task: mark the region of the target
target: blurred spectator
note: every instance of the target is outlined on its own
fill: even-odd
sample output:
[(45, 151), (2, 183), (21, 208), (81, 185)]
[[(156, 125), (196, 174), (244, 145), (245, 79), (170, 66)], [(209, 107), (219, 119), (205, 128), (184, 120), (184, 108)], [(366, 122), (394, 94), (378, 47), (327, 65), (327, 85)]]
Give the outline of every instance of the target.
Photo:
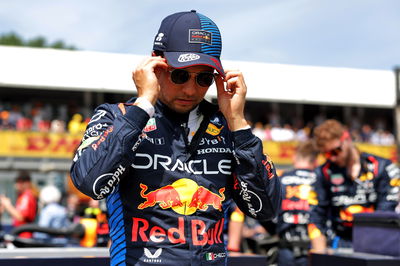
[(13, 129), (13, 128), (9, 121), (9, 117), (10, 115), (8, 111), (4, 110), (0, 112), (0, 129), (6, 130), (9, 129)]
[(351, 130), (350, 134), (353, 141), (356, 142), (362, 142), (362, 138), (360, 132), (356, 129), (351, 129)]
[(65, 122), (61, 120), (56, 119), (52, 121), (50, 127), (50, 131), (54, 133), (64, 133), (65, 131)]
[(393, 135), (393, 134), (386, 130), (380, 129), (377, 130), (377, 131), (373, 133), (370, 140), (372, 144), (379, 145), (394, 145), (395, 143), (395, 139)]
[[(37, 200), (34, 193), (29, 173), (25, 171), (21, 171), (15, 181), (15, 187), (17, 194), (17, 198), (15, 206), (12, 205), (11, 200), (3, 195), (0, 195), (0, 202), (3, 207), (4, 211), (8, 212), (13, 219), (13, 226), (15, 227), (34, 222), (36, 217), (37, 205)], [(23, 232), (18, 236), (25, 238), (32, 238), (32, 233), (28, 232)]]
[(370, 142), (372, 134), (373, 133), (372, 130), (371, 126), (368, 124), (364, 124), (361, 129), (361, 134), (360, 132), (361, 138), (361, 140), (364, 142)]
[(384, 130), (383, 135), (382, 141), (382, 145), (394, 145), (395, 143), (395, 138), (393, 134), (389, 131), (388, 130)]
[(74, 114), (71, 120), (68, 124), (68, 129), (69, 133), (73, 134), (77, 134), (83, 132), (85, 130), (84, 127), (82, 132), (82, 128), (82, 124), (86, 122), (81, 121), (83, 120), (83, 119), (82, 115), (78, 114)]
[(271, 141), (272, 139), (271, 132), (271, 128), (272, 128), (270, 124), (266, 124), (264, 127), (265, 140), (267, 141)]
[[(68, 219), (67, 210), (65, 207), (60, 204), (61, 196), (61, 192), (54, 186), (46, 186), (40, 191), (39, 202), (42, 207), (40, 211), (39, 216), (38, 225), (42, 227), (58, 229), (69, 227), (70, 223)], [(34, 236), (36, 238), (49, 238), (48, 234), (42, 233), (35, 233)]]
[(17, 122), (16, 129), (19, 131), (30, 131), (32, 129), (33, 123), (31, 119), (25, 117), (21, 117)]
[(324, 122), (327, 118), (325, 112), (323, 111), (321, 112), (314, 117), (314, 124), (317, 126)]
[(9, 115), (8, 119), (9, 123), (13, 129), (15, 129), (17, 125), (18, 122), (22, 117), (21, 111), (19, 106), (15, 105), (13, 105), (12, 109), (9, 113)]
[(79, 211), (78, 206), (79, 208), (79, 201), (80, 201), (79, 197), (75, 194), (69, 194), (67, 198), (67, 211), (70, 222), (74, 223), (78, 223), (80, 218)]
[(293, 130), (289, 124), (285, 124), (283, 128), (278, 125), (279, 126), (273, 127), (272, 126), (271, 133), (271, 137), (273, 141), (291, 141), (295, 140), (295, 134)]
[(279, 121), (281, 121), (280, 116), (277, 112), (271, 112), (271, 114), (270, 112), (268, 116), (269, 122), (269, 123), (272, 127), (276, 127), (280, 126), (281, 122)]
[(310, 137), (311, 128), (310, 128), (306, 126), (306, 127), (301, 128), (296, 131), (295, 132), (295, 139), (300, 142), (302, 142), (307, 141)]
[(260, 122), (256, 122), (254, 125), (254, 127), (252, 131), (254, 135), (258, 137), (258, 138), (263, 141), (266, 139), (266, 135), (265, 132), (266, 134), (263, 124)]
[[(73, 134), (79, 134), (85, 131), (90, 118), (84, 119), (81, 114), (83, 110), (77, 107), (71, 108), (66, 104), (60, 104), (53, 106), (39, 102), (19, 104), (6, 102), (0, 105), (0, 130), (6, 130), (31, 131), (62, 133), (67, 131)], [(315, 122), (319, 124), (326, 120), (326, 115), (324, 111), (316, 115), (312, 121), (303, 121), (300, 117), (291, 118), (292, 124), (285, 124), (282, 128), (279, 121), (283, 121), (277, 111), (271, 111), (266, 116), (268, 119), (269, 123), (264, 125), (261, 121), (249, 121), (249, 124), (253, 124), (254, 133), (262, 140), (271, 141), (298, 141), (302, 142), (308, 140), (311, 136), (314, 125), (313, 121)], [(361, 123), (362, 119), (357, 116), (353, 116), (348, 125), (353, 141), (371, 143), (375, 145), (391, 145), (395, 144), (395, 136), (386, 127), (385, 119), (379, 118), (369, 122), (374, 124)], [(76, 113), (68, 123), (68, 115), (72, 113)], [(306, 127), (302, 125), (306, 122)], [(261, 129), (263, 126), (264, 132)]]

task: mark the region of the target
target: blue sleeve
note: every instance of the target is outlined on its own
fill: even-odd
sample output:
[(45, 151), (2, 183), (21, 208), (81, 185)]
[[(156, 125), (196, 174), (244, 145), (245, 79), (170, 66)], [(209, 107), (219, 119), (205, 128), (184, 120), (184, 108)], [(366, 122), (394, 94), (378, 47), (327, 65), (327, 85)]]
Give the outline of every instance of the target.
[(398, 203), (399, 197), (398, 191), (399, 191), (400, 170), (396, 164), (392, 163), (388, 160), (386, 160), (379, 172), (382, 173), (378, 177), (378, 181), (376, 185), (377, 197), (377, 205), (376, 209), (386, 211), (394, 211)]
[(114, 188), (126, 173), (129, 166), (133, 160), (135, 150), (142, 140), (142, 130), (145, 126), (150, 116), (138, 106), (124, 104), (116, 105), (103, 104), (97, 108), (88, 125), (82, 141), (76, 152), (71, 168), (71, 177), (74, 184), (81, 192), (95, 199), (102, 199), (112, 192)]
[(315, 225), (322, 233), (326, 233), (327, 227), (328, 213), (331, 205), (330, 201), (330, 197), (329, 193), (330, 193), (329, 187), (322, 172), (322, 166), (315, 170), (317, 175), (316, 180), (314, 184), (312, 184), (312, 188), (308, 199), (310, 207), (310, 223)]
[(233, 132), (234, 150), (234, 155), (236, 160), (236, 164), (234, 174), (234, 179), (233, 198), (240, 209), (247, 215), (258, 220), (266, 220), (273, 219), (277, 214), (281, 204), (282, 190), (280, 181), (276, 173), (273, 163), (268, 156), (263, 153), (263, 146), (261, 140), (252, 134), (251, 129), (246, 129)]

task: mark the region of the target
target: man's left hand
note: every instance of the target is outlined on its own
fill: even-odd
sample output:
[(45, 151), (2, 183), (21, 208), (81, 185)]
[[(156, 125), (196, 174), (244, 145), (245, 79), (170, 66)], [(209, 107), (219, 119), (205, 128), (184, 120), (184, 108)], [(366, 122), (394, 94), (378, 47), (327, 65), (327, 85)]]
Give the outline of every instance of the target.
[(246, 95), (247, 89), (242, 72), (235, 70), (226, 70), (226, 74), (225, 81), (219, 74), (216, 78), (216, 82), (218, 98), (218, 104), (220, 109), (224, 116), (227, 120), (230, 130), (233, 131), (249, 126), (244, 116), (245, 97)]

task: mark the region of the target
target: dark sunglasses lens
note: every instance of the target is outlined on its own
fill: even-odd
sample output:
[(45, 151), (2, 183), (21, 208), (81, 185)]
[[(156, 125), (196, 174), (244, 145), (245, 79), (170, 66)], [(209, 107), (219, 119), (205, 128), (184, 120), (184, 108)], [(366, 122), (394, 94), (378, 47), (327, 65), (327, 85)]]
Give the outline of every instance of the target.
[(178, 84), (182, 84), (188, 81), (189, 79), (189, 73), (185, 70), (178, 69), (174, 69), (171, 73), (171, 79), (174, 83)]
[(331, 158), (333, 156), (338, 156), (342, 150), (341, 146), (337, 147), (325, 153), (325, 157), (327, 158)]
[(199, 73), (196, 78), (197, 83), (201, 86), (204, 87), (208, 87), (212, 85), (214, 79), (214, 75), (212, 73), (208, 73), (204, 72), (203, 73)]

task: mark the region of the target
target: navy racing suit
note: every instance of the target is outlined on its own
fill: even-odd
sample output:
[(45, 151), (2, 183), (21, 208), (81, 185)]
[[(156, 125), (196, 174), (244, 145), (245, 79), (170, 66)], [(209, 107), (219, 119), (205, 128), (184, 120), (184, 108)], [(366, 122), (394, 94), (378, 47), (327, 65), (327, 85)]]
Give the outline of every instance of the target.
[(277, 232), (280, 238), (280, 247), (278, 259), (278, 265), (308, 265), (308, 253), (310, 242), (307, 231), (307, 225), (309, 224), (310, 214), (310, 208), (308, 200), (311, 189), (311, 185), (316, 181), (316, 176), (315, 172), (309, 169), (304, 169), (298, 168), (283, 173), (280, 178), (283, 187), (282, 204), (281, 210), (279, 211), (277, 225)]
[(227, 257), (223, 239), (224, 207), (232, 198), (244, 213), (259, 220), (271, 219), (277, 214), (281, 199), (281, 187), (272, 162), (263, 152), (262, 142), (251, 133), (251, 128), (233, 132), (229, 131), (226, 120), (216, 106), (203, 100), (196, 109), (185, 115), (175, 113), (159, 101), (155, 106), (155, 113), (152, 118), (142, 109), (134, 104), (135, 99), (131, 99), (128, 103), (114, 104), (104, 104), (98, 107), (88, 125), (82, 141), (75, 155), (71, 169), (71, 177), (76, 187), (85, 194), (95, 199), (106, 198), (109, 217), (110, 235), (112, 242), (110, 249), (111, 265), (146, 265), (151, 264), (174, 265), (225, 265)]
[(311, 238), (320, 234), (326, 234), (328, 228), (326, 223), (329, 218), (332, 222), (333, 233), (345, 241), (350, 242), (352, 238), (353, 214), (361, 212), (372, 212), (376, 210), (393, 211), (398, 202), (398, 189), (397, 185), (400, 175), (399, 168), (389, 160), (367, 153), (361, 153), (360, 156), (361, 169), (358, 177), (354, 181), (347, 173), (347, 168), (342, 168), (328, 161), (316, 169), (317, 179), (313, 186), (313, 190), (310, 195), (309, 201), (311, 206), (311, 223), (309, 227), (309, 234)]

